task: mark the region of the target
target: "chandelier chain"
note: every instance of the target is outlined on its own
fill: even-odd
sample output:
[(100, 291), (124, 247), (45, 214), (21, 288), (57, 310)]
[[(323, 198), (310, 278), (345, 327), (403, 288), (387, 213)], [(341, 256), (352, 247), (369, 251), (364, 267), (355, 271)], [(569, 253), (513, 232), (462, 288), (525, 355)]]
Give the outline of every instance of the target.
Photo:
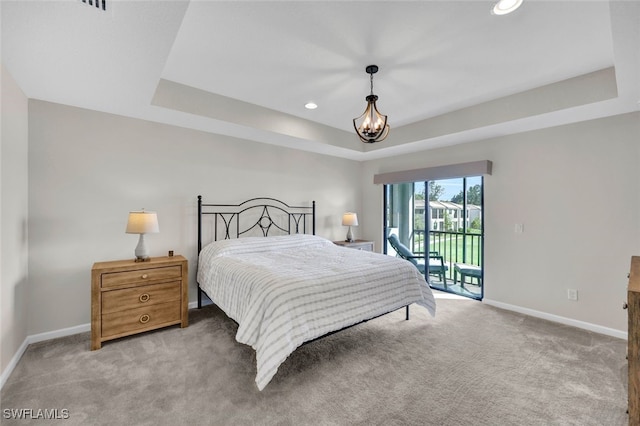
[(370, 73), (370, 94), (373, 95), (373, 73)]

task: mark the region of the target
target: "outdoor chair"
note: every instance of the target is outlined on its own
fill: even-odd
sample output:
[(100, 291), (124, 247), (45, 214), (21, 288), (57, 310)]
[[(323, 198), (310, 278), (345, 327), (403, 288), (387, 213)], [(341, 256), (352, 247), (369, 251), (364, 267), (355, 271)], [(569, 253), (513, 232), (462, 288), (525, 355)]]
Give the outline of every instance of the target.
[[(388, 241), (396, 252), (398, 256), (413, 263), (420, 272), (426, 277), (426, 269), (423, 256), (415, 256), (405, 245), (401, 243), (396, 235), (393, 234), (388, 237)], [(444, 258), (436, 252), (430, 251), (428, 256), (429, 260), (429, 275), (438, 275), (440, 279), (446, 287), (447, 284), (446, 279), (446, 271), (448, 271), (448, 267), (444, 262)]]
[(454, 284), (457, 284), (457, 278), (458, 272), (461, 277), (460, 281), (461, 283), (461, 287), (464, 288), (465, 282), (465, 277), (476, 278), (480, 287), (482, 284), (482, 268), (476, 265), (467, 264), (461, 263), (454, 263)]

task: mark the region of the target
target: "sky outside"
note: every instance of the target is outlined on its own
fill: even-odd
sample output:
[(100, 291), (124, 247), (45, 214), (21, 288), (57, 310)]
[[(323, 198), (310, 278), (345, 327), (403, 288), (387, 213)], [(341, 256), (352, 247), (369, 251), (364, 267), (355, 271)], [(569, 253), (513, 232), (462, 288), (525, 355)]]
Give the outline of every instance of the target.
[[(439, 199), (446, 201), (450, 201), (455, 195), (459, 194), (463, 187), (463, 178), (454, 178), (456, 179), (436, 180), (437, 184), (444, 188), (443, 194)], [(478, 184), (481, 184), (481, 179), (480, 175), (475, 177), (467, 177), (467, 182), (468, 188)], [(415, 182), (415, 193), (422, 193), (424, 190), (424, 182)]]

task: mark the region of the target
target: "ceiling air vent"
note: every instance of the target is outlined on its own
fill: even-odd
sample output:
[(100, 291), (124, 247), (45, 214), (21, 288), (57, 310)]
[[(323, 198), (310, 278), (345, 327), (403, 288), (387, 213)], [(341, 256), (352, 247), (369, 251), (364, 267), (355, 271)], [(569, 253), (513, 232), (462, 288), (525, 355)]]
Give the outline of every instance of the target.
[(99, 9), (106, 11), (106, 0), (81, 0), (82, 2), (91, 6), (94, 6)]

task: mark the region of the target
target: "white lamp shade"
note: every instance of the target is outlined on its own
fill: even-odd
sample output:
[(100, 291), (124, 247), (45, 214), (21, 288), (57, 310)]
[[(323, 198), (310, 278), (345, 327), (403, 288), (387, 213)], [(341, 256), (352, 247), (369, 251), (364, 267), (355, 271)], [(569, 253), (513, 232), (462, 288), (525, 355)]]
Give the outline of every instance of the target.
[(343, 214), (342, 223), (343, 226), (358, 226), (358, 223), (357, 214), (352, 212), (347, 212)]
[(126, 229), (126, 233), (136, 234), (157, 233), (159, 232), (159, 227), (156, 212), (144, 211), (138, 211), (130, 212)]

